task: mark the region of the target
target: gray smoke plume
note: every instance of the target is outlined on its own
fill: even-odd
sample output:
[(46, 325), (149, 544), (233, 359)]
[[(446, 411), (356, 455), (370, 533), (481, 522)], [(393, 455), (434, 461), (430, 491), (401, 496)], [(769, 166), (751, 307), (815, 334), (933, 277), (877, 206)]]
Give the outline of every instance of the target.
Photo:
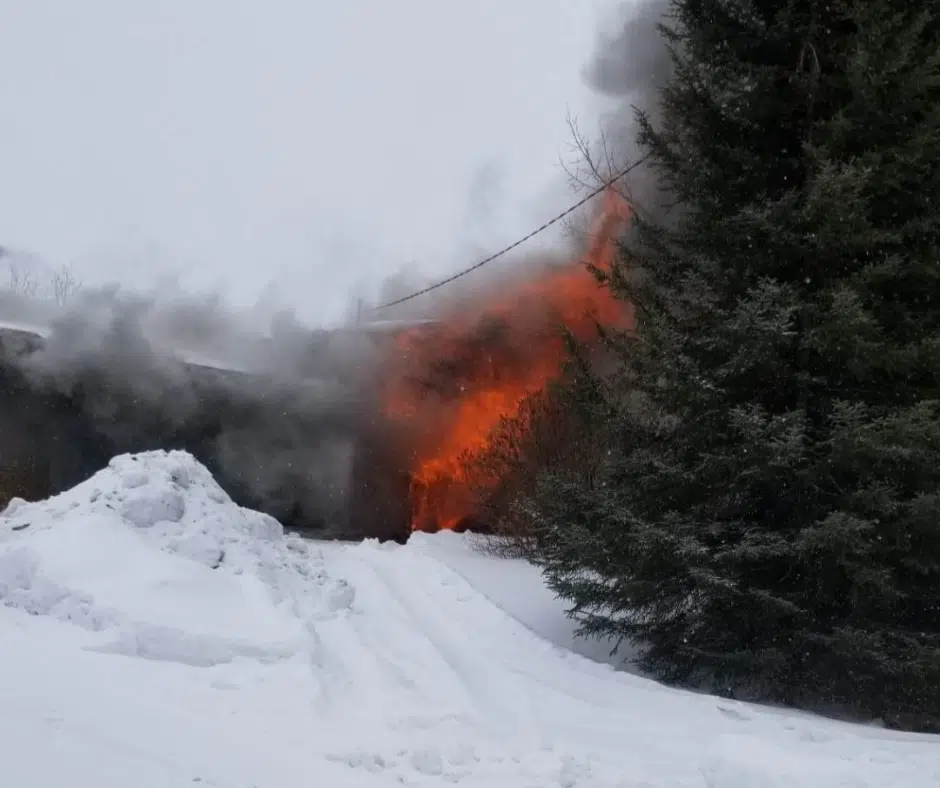
[[(647, 111), (655, 123), (660, 116), (658, 95), (674, 71), (670, 55), (658, 25), (668, 23), (672, 0), (636, 0), (622, 4), (601, 28), (592, 57), (582, 73), (587, 87), (614, 106), (602, 114), (596, 135), (572, 125), (574, 160), (566, 168), (580, 190), (594, 189), (618, 171), (640, 160), (645, 152), (636, 145), (636, 109)], [(375, 314), (378, 319), (418, 319), (438, 316), (524, 279), (536, 276), (540, 265), (570, 262), (582, 246), (588, 210), (581, 212), (570, 221), (568, 243), (560, 243), (553, 253), (532, 253), (525, 248), (436, 291)], [(636, 209), (660, 218), (667, 200), (650, 166), (638, 165), (618, 186)], [(477, 170), (468, 199), (468, 210), (475, 221), (484, 222), (497, 198), (500, 170), (494, 161), (487, 161)], [(362, 303), (363, 314), (370, 315), (370, 307), (400, 298), (434, 283), (443, 277), (422, 276), (412, 265), (389, 272), (374, 303)], [(466, 262), (468, 266), (496, 249), (468, 251)]]
[[(641, 110), (649, 114), (654, 123), (660, 118), (659, 93), (673, 73), (673, 65), (666, 42), (658, 28), (659, 24), (668, 24), (671, 0), (640, 0), (621, 5), (610, 23), (600, 32), (594, 54), (584, 74), (588, 87), (607, 99), (613, 100), (614, 108), (601, 119), (602, 151), (597, 151), (598, 143), (594, 143), (589, 151), (596, 161), (610, 162), (613, 169), (628, 165), (641, 159), (644, 153), (636, 143), (636, 111)], [(653, 215), (660, 215), (664, 199), (651, 167), (640, 166), (625, 178), (624, 188), (637, 209)], [(605, 171), (594, 175), (610, 175)]]
[[(40, 327), (46, 335), (38, 350), (21, 355), (15, 364), (33, 391), (59, 403), (82, 425), (58, 443), (56, 451), (91, 454), (100, 465), (116, 453), (153, 449), (187, 448), (209, 465), (232, 494), (287, 521), (302, 520), (307, 527), (341, 532), (349, 495), (354, 446), (368, 408), (369, 369), (373, 368), (377, 345), (360, 332), (312, 330), (283, 313), (260, 324), (250, 316), (227, 310), (215, 299), (135, 297), (112, 290), (82, 292), (63, 308), (8, 294), (0, 299), (1, 319)], [(88, 458), (73, 457), (73, 462), (93, 472)]]
[(594, 90), (614, 98), (628, 98), (632, 104), (649, 109), (655, 102), (657, 92), (671, 73), (671, 64), (666, 46), (656, 26), (666, 21), (670, 6), (669, 0), (644, 0), (640, 2), (624, 3), (618, 10), (619, 26), (613, 25), (613, 33), (605, 29), (600, 34), (597, 49), (587, 69), (586, 76), (588, 83)]
[[(380, 334), (351, 330), (313, 331), (288, 314), (248, 315), (227, 310), (217, 299), (200, 299), (175, 293), (145, 298), (121, 294), (117, 289), (80, 293), (65, 304), (39, 302), (29, 294), (32, 279), (18, 273), (19, 293), (0, 293), (0, 321), (46, 327), (41, 348), (19, 358), (18, 370), (29, 384), (80, 417), (81, 429), (59, 438), (56, 451), (73, 453), (76, 468), (107, 462), (112, 453), (160, 448), (189, 448), (218, 475), (230, 491), (289, 522), (297, 516), (324, 529), (338, 528), (350, 502), (355, 446), (376, 416), (371, 377), (384, 362)], [(670, 75), (670, 59), (656, 25), (668, 10), (668, 0), (643, 0), (623, 6), (609, 33), (602, 35), (585, 77), (590, 87), (617, 105), (601, 122), (608, 160), (618, 167), (637, 160), (633, 106), (642, 107), (656, 116), (656, 93)], [(550, 253), (521, 250), (449, 286), (385, 312), (370, 312), (370, 304), (352, 304), (349, 315), (365, 322), (433, 318), (495, 298), (521, 282), (538, 276), (538, 267), (569, 263), (580, 250), (577, 240)], [(479, 258), (480, 236), (485, 235), (501, 191), (502, 165), (490, 160), (480, 167), (468, 198), (469, 240), (478, 247), (467, 252), (468, 264)], [(407, 295), (433, 280), (407, 268), (393, 273), (381, 287), (378, 303)], [(631, 199), (643, 210), (656, 210), (658, 193), (650, 171), (640, 168), (626, 182)], [(37, 435), (50, 430), (39, 422)]]

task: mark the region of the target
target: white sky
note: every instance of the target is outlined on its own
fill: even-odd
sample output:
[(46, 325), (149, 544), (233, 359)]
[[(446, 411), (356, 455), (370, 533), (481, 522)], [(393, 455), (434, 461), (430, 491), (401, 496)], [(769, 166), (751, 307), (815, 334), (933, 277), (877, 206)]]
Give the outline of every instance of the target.
[(348, 293), (365, 283), (374, 287), (409, 261), (431, 275), (448, 273), (521, 234), (572, 200), (558, 162), (570, 141), (565, 119), (569, 109), (592, 129), (599, 105), (581, 80), (601, 15), (615, 0), (247, 0), (0, 0), (0, 243), (28, 250), (56, 264), (70, 262), (86, 284), (114, 282), (142, 289), (175, 275), (186, 290), (218, 290), (237, 304), (253, 304), (266, 289), (313, 322), (335, 319), (346, 309)]

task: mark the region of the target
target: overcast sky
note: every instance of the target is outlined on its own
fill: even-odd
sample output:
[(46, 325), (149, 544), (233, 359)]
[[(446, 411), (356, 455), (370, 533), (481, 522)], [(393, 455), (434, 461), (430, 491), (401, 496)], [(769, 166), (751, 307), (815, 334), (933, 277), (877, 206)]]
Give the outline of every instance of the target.
[(69, 261), (87, 284), (113, 281), (142, 289), (175, 275), (186, 290), (220, 290), (236, 304), (250, 304), (267, 292), (298, 308), (300, 316), (315, 323), (333, 320), (345, 311), (350, 291), (372, 286), (410, 261), (429, 274), (447, 273), (529, 230), (571, 199), (557, 161), (569, 142), (566, 114), (573, 111), (589, 129), (595, 123), (599, 99), (590, 94), (582, 79), (600, 20), (616, 0), (19, 0), (0, 0), (0, 243), (29, 250), (57, 265)]

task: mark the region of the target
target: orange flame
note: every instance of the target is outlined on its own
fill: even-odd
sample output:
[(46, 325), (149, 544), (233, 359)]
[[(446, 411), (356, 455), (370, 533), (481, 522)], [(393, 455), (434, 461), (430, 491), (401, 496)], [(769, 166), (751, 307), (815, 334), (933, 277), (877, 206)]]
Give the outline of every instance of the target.
[[(472, 512), (473, 499), (464, 473), (464, 457), (486, 448), (491, 434), (502, 418), (516, 416), (525, 397), (538, 391), (559, 374), (565, 359), (565, 349), (557, 327), (560, 322), (581, 340), (590, 338), (597, 322), (603, 325), (625, 327), (633, 323), (629, 310), (598, 282), (584, 263), (589, 263), (603, 271), (609, 270), (616, 254), (615, 240), (631, 213), (629, 205), (615, 190), (607, 189), (582, 259), (519, 284), (450, 316), (434, 328), (409, 330), (397, 338), (404, 364), (389, 387), (386, 402), (387, 414), (400, 423), (407, 423), (414, 429), (415, 445), (411, 466), (412, 530), (451, 529)], [(413, 378), (431, 376), (442, 366), (445, 390), (432, 399)]]

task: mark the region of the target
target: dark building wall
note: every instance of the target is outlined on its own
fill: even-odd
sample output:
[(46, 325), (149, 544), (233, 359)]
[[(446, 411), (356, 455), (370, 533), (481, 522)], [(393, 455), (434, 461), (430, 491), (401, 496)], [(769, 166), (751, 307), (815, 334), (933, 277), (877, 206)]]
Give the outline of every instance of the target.
[[(272, 514), (289, 529), (324, 538), (357, 539), (368, 537), (403, 540), (408, 534), (408, 477), (402, 465), (403, 456), (369, 418), (349, 416), (355, 409), (338, 412), (318, 411), (314, 417), (281, 394), (257, 393), (237, 401), (230, 394), (231, 388), (210, 371), (197, 372), (195, 406), (190, 406), (184, 416), (162, 412), (113, 381), (90, 370), (76, 377), (67, 394), (45, 388), (21, 374), (8, 342), (5, 356), (0, 355), (0, 507), (15, 496), (34, 501), (64, 491), (99, 471), (116, 454), (161, 449), (184, 449), (202, 461), (237, 503)], [(350, 464), (348, 478), (340, 470), (344, 462)]]
[(106, 465), (113, 453), (108, 441), (96, 433), (81, 417), (68, 397), (35, 389), (17, 368), (6, 360), (0, 360), (0, 505), (4, 505), (13, 497), (35, 500), (63, 491), (84, 480)]
[(376, 538), (387, 540), (406, 541), (410, 531), (410, 478), (406, 463), (407, 454), (385, 424), (368, 424), (363, 426), (358, 436), (351, 477), (351, 488), (347, 528), (350, 538)]
[(48, 459), (45, 451), (39, 450), (40, 440), (32, 422), (28, 399), (22, 396), (0, 372), (0, 507), (5, 506), (12, 497), (34, 498), (44, 496), (50, 487)]

